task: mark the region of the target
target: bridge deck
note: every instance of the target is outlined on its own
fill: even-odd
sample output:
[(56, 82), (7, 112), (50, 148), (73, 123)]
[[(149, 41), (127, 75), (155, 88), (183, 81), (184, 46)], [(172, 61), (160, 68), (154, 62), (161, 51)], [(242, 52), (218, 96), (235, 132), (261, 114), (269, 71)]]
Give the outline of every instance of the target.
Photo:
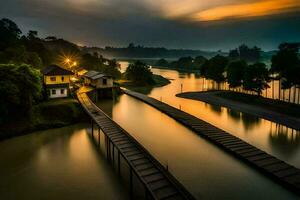
[(300, 195), (300, 170), (269, 154), (263, 151), (224, 131), (196, 117), (171, 106), (155, 99), (139, 93), (127, 90), (123, 90), (124, 93), (140, 100), (156, 108), (184, 125), (198, 134), (216, 144), (226, 150), (230, 152), (234, 155), (256, 167), (264, 173), (274, 178), (289, 189), (294, 191)]
[[(87, 113), (95, 122), (108, 138), (121, 155), (126, 161), (130, 167), (143, 184), (148, 192), (152, 197), (154, 199), (160, 200), (164, 199), (169, 200), (190, 199), (194, 199), (191, 194), (187, 192), (183, 186), (154, 158), (132, 137), (92, 102), (86, 93), (78, 93), (77, 95), (78, 99)], [(132, 174), (131, 170), (129, 174)]]

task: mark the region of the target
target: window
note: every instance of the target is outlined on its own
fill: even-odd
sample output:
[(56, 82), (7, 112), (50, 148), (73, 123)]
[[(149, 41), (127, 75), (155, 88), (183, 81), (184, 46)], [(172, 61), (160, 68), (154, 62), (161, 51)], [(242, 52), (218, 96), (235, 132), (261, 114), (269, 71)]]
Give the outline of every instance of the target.
[(61, 94), (65, 94), (65, 89), (62, 89), (60, 90)]
[(56, 81), (56, 77), (50, 77), (50, 79), (52, 82)]
[(56, 90), (52, 89), (54, 90), (51, 90), (51, 94), (54, 95), (56, 95)]
[(103, 79), (103, 85), (107, 85), (107, 79)]
[(64, 76), (62, 76), (61, 79), (62, 82), (64, 82)]

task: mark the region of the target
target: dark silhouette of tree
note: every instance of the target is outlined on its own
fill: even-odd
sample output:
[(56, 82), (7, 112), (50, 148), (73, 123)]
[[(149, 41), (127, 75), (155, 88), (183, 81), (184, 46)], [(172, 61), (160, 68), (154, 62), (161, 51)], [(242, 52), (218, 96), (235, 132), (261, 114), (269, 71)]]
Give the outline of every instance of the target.
[(120, 78), (121, 77), (120, 67), (116, 60), (111, 60), (105, 59), (101, 56), (97, 57), (88, 53), (81, 56), (81, 61), (80, 59), (81, 66), (89, 70), (95, 70), (106, 74), (111, 76), (116, 79)]
[(225, 75), (224, 77), (225, 71), (225, 69), (228, 63), (228, 58), (223, 56), (218, 55), (206, 61), (204, 65), (203, 66), (202, 72), (206, 78), (213, 80), (218, 83), (218, 89), (220, 83), (225, 81)]
[(207, 60), (204, 56), (197, 56), (193, 61), (192, 65), (192, 69), (201, 70), (202, 67)]
[(154, 81), (152, 77), (152, 73), (150, 70), (149, 66), (142, 62), (138, 61), (137, 61), (134, 63), (130, 64), (126, 70), (125, 75), (127, 79), (132, 81), (140, 85), (149, 85), (154, 84)]
[(261, 57), (261, 49), (255, 46), (253, 48), (249, 48), (247, 45), (243, 44), (244, 45), (241, 45), (236, 49), (231, 50), (229, 53), (229, 58), (232, 60), (240, 59), (245, 61), (254, 63), (259, 61)]
[(244, 89), (256, 92), (258, 94), (256, 95), (261, 95), (263, 89), (268, 88), (268, 80), (269, 82), (268, 70), (265, 64), (263, 63), (254, 63), (256, 64), (248, 65), (245, 69), (243, 85)]
[(2, 51), (9, 47), (12, 47), (17, 45), (18, 44), (21, 33), (22, 33), (18, 26), (14, 22), (9, 19), (5, 18), (4, 18), (0, 20), (0, 51)]
[[(289, 89), (291, 90), (291, 87), (296, 86), (294, 87), (299, 86), (299, 82), (300, 72), (299, 70), (300, 66), (300, 61), (298, 53), (300, 47), (300, 43), (283, 43), (279, 45), (279, 50), (276, 55), (275, 54), (272, 58), (272, 63), (271, 67), (270, 72), (274, 74), (274, 73), (277, 74), (277, 78), (278, 80), (279, 78), (282, 89)], [(294, 100), (295, 98), (296, 92), (294, 89)], [(290, 90), (289, 92), (289, 102), (290, 100), (290, 96), (291, 92)]]
[(157, 61), (155, 65), (158, 66), (164, 67), (168, 67), (169, 65), (168, 61), (164, 59), (161, 59)]
[(240, 55), (238, 49), (232, 49), (234, 50), (230, 50), (229, 54), (229, 58), (233, 60), (240, 59)]
[(227, 73), (227, 80), (229, 84), (230, 87), (234, 87), (233, 88), (242, 86), (243, 80), (245, 74), (245, 70), (247, 66), (247, 64), (244, 60), (240, 60), (238, 61), (234, 61), (229, 64), (226, 69)]
[(52, 41), (57, 40), (57, 37), (53, 36), (49, 36), (44, 39), (47, 41)]

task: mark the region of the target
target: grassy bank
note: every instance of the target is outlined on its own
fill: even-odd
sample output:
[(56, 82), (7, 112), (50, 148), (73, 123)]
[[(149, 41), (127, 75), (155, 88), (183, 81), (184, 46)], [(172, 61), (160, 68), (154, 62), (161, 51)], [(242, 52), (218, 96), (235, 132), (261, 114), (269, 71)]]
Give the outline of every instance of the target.
[(227, 99), (235, 101), (257, 106), (262, 107), (269, 110), (288, 115), (294, 117), (300, 118), (300, 105), (298, 105), (290, 103), (280, 101), (261, 97), (247, 94), (240, 93), (229, 91), (223, 91), (225, 92), (220, 92), (216, 93), (216, 95), (225, 99)]
[(154, 79), (154, 84), (141, 85), (138, 83), (133, 82), (126, 80), (121, 80), (117, 82), (121, 87), (124, 87), (131, 90), (139, 92), (146, 94), (150, 93), (153, 88), (157, 87), (161, 87), (167, 85), (171, 83), (171, 81), (160, 75), (153, 74), (152, 77), (153, 81)]
[(23, 135), (35, 131), (61, 127), (84, 121), (86, 117), (84, 112), (77, 100), (69, 98), (64, 99), (55, 99), (46, 101), (34, 106), (32, 110), (31, 117), (24, 119), (17, 120), (8, 122), (4, 124), (1, 124), (0, 129), (0, 140), (3, 139), (19, 135)]

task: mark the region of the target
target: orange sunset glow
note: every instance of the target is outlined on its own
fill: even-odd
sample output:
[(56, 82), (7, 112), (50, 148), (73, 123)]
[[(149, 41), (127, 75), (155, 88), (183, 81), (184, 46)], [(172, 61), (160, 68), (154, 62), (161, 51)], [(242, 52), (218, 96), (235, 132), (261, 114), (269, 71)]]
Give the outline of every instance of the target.
[(294, 0), (269, 0), (267, 1), (260, 1), (249, 3), (245, 3), (230, 5), (216, 7), (202, 11), (192, 15), (191, 19), (198, 21), (206, 21), (219, 20), (229, 18), (242, 18), (249, 17), (264, 16), (273, 14), (277, 14), (291, 11), (300, 10), (300, 1)]

